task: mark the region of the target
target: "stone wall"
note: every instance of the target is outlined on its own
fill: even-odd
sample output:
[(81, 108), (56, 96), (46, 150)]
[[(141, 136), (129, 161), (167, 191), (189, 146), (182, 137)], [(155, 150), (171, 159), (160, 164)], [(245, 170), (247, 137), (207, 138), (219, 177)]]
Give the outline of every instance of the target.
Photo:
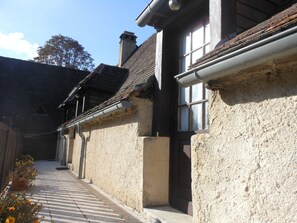
[[(79, 170), (80, 153), (81, 145), (81, 141), (82, 141), (78, 134), (76, 133), (75, 139), (73, 140), (72, 157), (72, 169), (77, 175)], [(70, 140), (68, 136), (67, 139), (68, 137), (67, 149), (67, 153), (69, 153), (70, 147), (69, 149), (70, 142), (69, 144)], [(69, 156), (71, 156), (70, 154)]]
[[(96, 120), (95, 122), (82, 126), (83, 133), (86, 138), (86, 151), (84, 159), (83, 177), (89, 180), (101, 189), (110, 194), (123, 203), (141, 212), (144, 205), (157, 204), (166, 204), (168, 199), (167, 196), (160, 196), (150, 187), (154, 184), (147, 184), (143, 178), (144, 173), (151, 175), (151, 179), (164, 181), (166, 174), (163, 173), (167, 170), (168, 176), (169, 152), (169, 139), (148, 137), (143, 136), (151, 136), (152, 110), (152, 102), (148, 99), (133, 98), (133, 109), (127, 113), (117, 114), (102, 120)], [(73, 144), (72, 168), (78, 175), (81, 144), (81, 139), (77, 133), (76, 134)], [(160, 171), (156, 175), (156, 171), (150, 172), (144, 170), (144, 160), (149, 160), (146, 162), (152, 162), (151, 157), (156, 157), (156, 153), (163, 148), (165, 147), (164, 153), (160, 155), (157, 163), (164, 171)], [(167, 190), (169, 184), (165, 184), (166, 189), (161, 191), (163, 192)], [(151, 195), (150, 197), (145, 197), (144, 192)], [(155, 164), (153, 163), (145, 166), (151, 166)], [(160, 184), (155, 187), (160, 189)], [(160, 178), (158, 174), (164, 174)]]
[(221, 222), (227, 223), (262, 222), (297, 222), (297, 189), (296, 185), (297, 179), (297, 136), (297, 76), (295, 71), (291, 68), (281, 70), (275, 69), (271, 72), (258, 71), (252, 78), (240, 81), (235, 85), (229, 85), (219, 91), (213, 91), (210, 97), (209, 109), (210, 115), (210, 127), (209, 134), (197, 134), (192, 137), (192, 180), (194, 215), (194, 222), (204, 223)]
[(142, 190), (143, 198), (143, 207), (161, 206), (168, 205), (169, 199), (168, 194), (169, 196), (169, 137), (139, 137), (139, 144), (143, 151), (143, 186)]

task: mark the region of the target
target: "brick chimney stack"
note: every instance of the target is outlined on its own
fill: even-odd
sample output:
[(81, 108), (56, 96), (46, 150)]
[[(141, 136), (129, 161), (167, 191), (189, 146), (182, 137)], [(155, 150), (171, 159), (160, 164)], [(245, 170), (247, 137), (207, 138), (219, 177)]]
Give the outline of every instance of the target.
[(118, 66), (121, 67), (127, 60), (136, 49), (137, 47), (136, 43), (136, 39), (137, 37), (132, 32), (124, 31), (122, 35), (121, 33), (120, 40), (120, 46), (119, 59)]

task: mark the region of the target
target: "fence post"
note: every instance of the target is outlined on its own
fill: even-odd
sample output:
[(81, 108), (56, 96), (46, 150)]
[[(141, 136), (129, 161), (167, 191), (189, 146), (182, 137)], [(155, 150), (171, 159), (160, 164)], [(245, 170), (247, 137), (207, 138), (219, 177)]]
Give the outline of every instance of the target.
[(15, 162), (16, 159), (21, 145), (20, 140), (20, 134), (12, 129), (7, 125), (1, 122), (0, 123), (0, 190), (4, 187), (7, 182), (9, 172), (13, 170)]
[(7, 126), (3, 125), (2, 126), (3, 134), (0, 135), (2, 135), (1, 140), (2, 141), (1, 144), (0, 163), (0, 181), (1, 190), (4, 185), (6, 181), (6, 176), (5, 172), (6, 166), (6, 156), (9, 133), (9, 128)]

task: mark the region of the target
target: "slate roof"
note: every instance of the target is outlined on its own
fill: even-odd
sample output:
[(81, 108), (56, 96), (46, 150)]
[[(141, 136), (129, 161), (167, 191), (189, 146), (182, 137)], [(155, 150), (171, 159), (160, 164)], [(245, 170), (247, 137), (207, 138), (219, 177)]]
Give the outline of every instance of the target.
[(99, 105), (89, 110), (77, 117), (64, 124), (63, 126), (67, 126), (69, 124), (74, 123), (79, 120), (108, 106), (115, 103), (129, 98), (129, 96), (135, 92), (148, 88), (153, 82), (152, 81), (154, 77), (155, 65), (156, 41), (156, 34), (154, 34), (141, 45), (138, 48), (122, 67), (129, 70), (129, 74), (126, 80), (120, 88), (115, 95)]
[(90, 74), (91, 76), (89, 80), (85, 83), (83, 84), (87, 87), (90, 87), (110, 92), (116, 92), (120, 87), (126, 79), (128, 75), (128, 70), (114, 66), (106, 65), (107, 64), (102, 64), (103, 68), (101, 72), (96, 72), (95, 68), (95, 73), (93, 72)]
[(289, 8), (275, 15), (269, 19), (246, 31), (216, 48), (212, 51), (196, 61), (190, 68), (194, 68), (201, 65), (218, 58), (228, 54), (242, 48), (279, 33), (290, 28), (297, 26), (297, 4), (294, 4)]
[[(4, 57), (0, 57), (0, 119), (4, 116), (14, 117), (14, 127), (20, 128), (22, 132), (38, 133), (54, 131), (63, 121), (63, 112), (57, 110), (59, 104), (67, 95), (75, 85), (89, 73), (84, 71), (32, 62), (9, 58)], [(43, 108), (45, 114), (40, 114), (40, 107)]]
[(128, 70), (127, 69), (109, 65), (103, 64), (101, 64), (95, 68), (93, 72), (92, 72), (77, 84), (77, 85), (74, 89), (63, 102), (60, 106), (70, 101), (74, 98), (75, 93), (78, 92), (80, 87), (87, 88), (92, 88), (97, 90), (109, 92), (113, 94), (117, 92), (123, 83), (127, 78), (128, 74)]

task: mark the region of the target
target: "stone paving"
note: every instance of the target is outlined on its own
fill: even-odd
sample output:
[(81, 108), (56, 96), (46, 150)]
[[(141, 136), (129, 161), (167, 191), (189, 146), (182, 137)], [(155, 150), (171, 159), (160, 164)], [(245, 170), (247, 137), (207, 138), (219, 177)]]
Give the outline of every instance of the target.
[(66, 223), (86, 222), (90, 223), (113, 222), (142, 223), (119, 206), (82, 181), (77, 179), (69, 170), (56, 170), (56, 167), (60, 166), (58, 162), (50, 161), (37, 161), (35, 165), (38, 171), (38, 176), (35, 182), (35, 185), (29, 193), (32, 193), (32, 200), (38, 201), (43, 204), (43, 208), (40, 213), (40, 216), (44, 216), (44, 220), (41, 222), (60, 223)]

